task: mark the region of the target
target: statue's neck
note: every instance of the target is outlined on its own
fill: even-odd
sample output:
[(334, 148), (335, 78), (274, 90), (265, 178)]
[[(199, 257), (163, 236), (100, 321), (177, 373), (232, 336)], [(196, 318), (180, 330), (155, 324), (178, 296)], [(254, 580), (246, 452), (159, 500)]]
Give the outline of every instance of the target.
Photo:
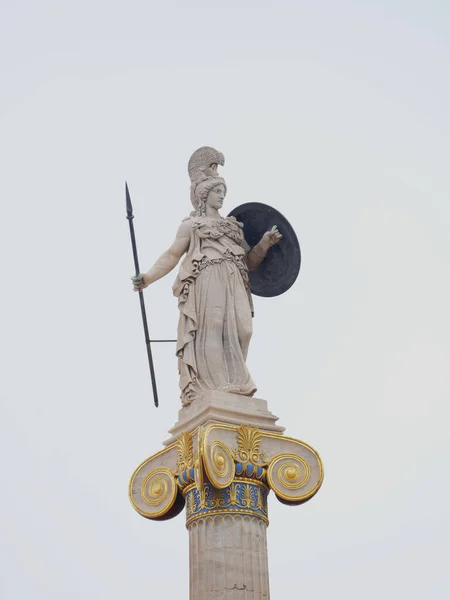
[(219, 219), (222, 218), (218, 210), (212, 207), (208, 206), (206, 206), (206, 208), (205, 215), (210, 218), (215, 218)]

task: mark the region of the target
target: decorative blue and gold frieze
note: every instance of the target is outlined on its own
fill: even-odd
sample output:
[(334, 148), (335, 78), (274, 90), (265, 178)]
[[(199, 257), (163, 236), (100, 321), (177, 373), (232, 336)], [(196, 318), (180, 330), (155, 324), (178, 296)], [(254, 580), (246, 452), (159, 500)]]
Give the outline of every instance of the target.
[(194, 521), (202, 517), (228, 514), (233, 515), (248, 515), (259, 518), (268, 523), (267, 506), (267, 496), (269, 491), (266, 485), (259, 482), (244, 480), (236, 480), (224, 489), (217, 489), (209, 482), (205, 482), (202, 490), (198, 490), (195, 484), (186, 489), (185, 493), (186, 509), (186, 525), (188, 526)]
[(235, 426), (218, 423), (211, 423), (192, 432), (184, 432), (174, 443), (145, 461), (137, 468), (130, 481), (130, 499), (135, 509), (143, 516), (150, 519), (167, 519), (177, 515), (186, 504), (186, 519), (187, 525), (208, 515), (227, 514), (247, 514), (267, 522), (267, 496), (271, 488), (282, 503), (300, 504), (312, 498), (321, 486), (323, 479), (323, 469), (321, 459), (315, 450), (303, 442), (277, 433), (266, 432), (250, 425)]

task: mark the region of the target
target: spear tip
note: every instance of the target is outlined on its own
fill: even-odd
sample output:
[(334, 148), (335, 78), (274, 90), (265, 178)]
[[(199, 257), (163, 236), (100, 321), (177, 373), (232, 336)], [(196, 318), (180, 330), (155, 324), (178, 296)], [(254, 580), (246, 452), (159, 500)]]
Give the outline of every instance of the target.
[(134, 218), (133, 214), (133, 210), (129, 191), (127, 183), (127, 181), (125, 181), (126, 201), (127, 220), (128, 219), (132, 219)]

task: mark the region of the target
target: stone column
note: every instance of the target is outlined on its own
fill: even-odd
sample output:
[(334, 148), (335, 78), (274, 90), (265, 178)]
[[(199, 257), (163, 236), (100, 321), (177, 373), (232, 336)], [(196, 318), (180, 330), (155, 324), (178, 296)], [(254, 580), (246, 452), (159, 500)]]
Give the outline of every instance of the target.
[(185, 493), (187, 512), (187, 526), (189, 533), (190, 563), (190, 600), (267, 600), (269, 596), (269, 587), (266, 531), (268, 523), (267, 516), (267, 486), (257, 481), (235, 479), (229, 486), (221, 490), (216, 489), (208, 481), (204, 485), (204, 493), (200, 494), (195, 486), (190, 486)]
[(155, 520), (164, 520), (174, 517), (186, 507), (186, 526), (189, 533), (190, 563), (190, 600), (267, 600), (270, 598), (266, 534), (268, 523), (268, 494), (271, 489), (278, 500), (286, 504), (299, 505), (313, 497), (322, 485), (323, 471), (321, 460), (316, 451), (304, 442), (283, 435), (284, 429), (274, 424), (277, 418), (269, 412), (265, 401), (252, 398), (247, 400), (235, 395), (215, 392), (202, 403), (180, 410), (180, 420), (170, 432), (172, 437), (165, 443), (166, 447), (142, 463), (133, 474), (130, 484), (130, 499), (134, 508), (144, 517)]
[(201, 518), (189, 525), (190, 570), (190, 600), (208, 600), (213, 598), (219, 600), (265, 600), (270, 598), (269, 587), (266, 531), (267, 525), (258, 518), (246, 516), (225, 516), (218, 515)]

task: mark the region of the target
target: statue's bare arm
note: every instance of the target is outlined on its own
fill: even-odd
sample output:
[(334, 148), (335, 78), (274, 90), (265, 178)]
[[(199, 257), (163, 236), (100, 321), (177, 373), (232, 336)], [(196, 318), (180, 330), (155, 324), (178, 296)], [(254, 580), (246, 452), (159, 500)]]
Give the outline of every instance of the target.
[(255, 246), (247, 252), (247, 265), (249, 270), (256, 269), (264, 259), (270, 247), (276, 244), (281, 240), (282, 236), (278, 230), (277, 226), (273, 226), (271, 230), (266, 232), (256, 246)]
[(188, 220), (181, 224), (177, 232), (175, 240), (169, 248), (159, 257), (155, 263), (147, 273), (138, 275), (131, 278), (134, 286), (135, 291), (141, 290), (163, 277), (173, 270), (177, 265), (183, 255), (188, 249), (190, 241), (191, 227), (190, 221)]

